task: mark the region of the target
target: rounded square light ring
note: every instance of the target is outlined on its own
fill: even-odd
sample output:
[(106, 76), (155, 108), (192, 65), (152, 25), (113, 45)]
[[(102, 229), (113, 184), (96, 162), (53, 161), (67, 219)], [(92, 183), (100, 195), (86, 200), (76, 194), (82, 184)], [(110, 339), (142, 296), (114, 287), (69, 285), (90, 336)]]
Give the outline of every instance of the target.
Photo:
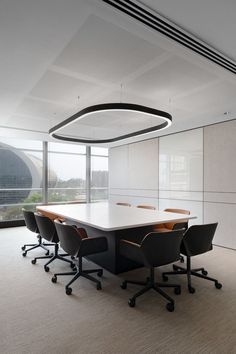
[[(172, 117), (169, 113), (149, 107), (141, 105), (136, 104), (124, 103), (106, 103), (102, 104), (90, 106), (83, 109), (52, 128), (49, 130), (49, 134), (53, 137), (60, 140), (82, 143), (89, 144), (98, 144), (111, 143), (125, 139), (137, 136), (142, 135), (164, 129), (170, 126), (172, 122)], [(148, 116), (155, 116), (160, 119), (163, 119), (163, 123), (159, 124), (155, 126), (130, 133), (113, 138), (103, 139), (87, 139), (70, 137), (55, 133), (67, 126), (89, 115), (93, 114), (97, 112), (107, 112), (110, 111), (126, 111), (142, 113)]]

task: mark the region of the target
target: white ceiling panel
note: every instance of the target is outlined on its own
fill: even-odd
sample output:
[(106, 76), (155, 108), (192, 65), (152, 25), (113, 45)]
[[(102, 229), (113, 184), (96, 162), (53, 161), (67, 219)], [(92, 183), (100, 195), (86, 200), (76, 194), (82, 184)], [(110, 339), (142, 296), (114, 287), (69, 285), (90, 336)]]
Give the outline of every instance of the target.
[(199, 115), (206, 114), (210, 114), (217, 113), (217, 115), (221, 113), (223, 117), (224, 111), (229, 111), (232, 105), (235, 105), (236, 89), (236, 83), (233, 85), (229, 83), (225, 82), (221, 82), (211, 87), (207, 87), (196, 93), (187, 95), (187, 96), (180, 98), (176, 98), (173, 103), (180, 107), (184, 106), (187, 110), (191, 110), (199, 112)]
[(38, 131), (46, 133), (49, 129), (52, 123), (55, 124), (55, 121), (54, 123), (50, 120), (44, 120), (44, 124), (42, 127), (42, 119), (33, 117), (15, 116), (11, 116), (13, 117), (9, 118), (7, 123), (9, 126), (10, 124), (12, 128), (16, 128), (18, 129), (24, 126), (26, 130)]
[(80, 101), (89, 96), (98, 90), (100, 87), (92, 83), (87, 82), (83, 80), (75, 78), (48, 70), (45, 74), (38, 82), (36, 86), (31, 90), (30, 95), (44, 99), (54, 102), (58, 102), (60, 104), (64, 104), (70, 107), (78, 104), (78, 96)]
[(59, 119), (64, 119), (67, 117), (66, 116), (70, 115), (70, 110), (67, 106), (49, 102), (47, 102), (31, 98), (26, 98), (18, 107), (16, 111), (16, 115), (27, 116), (39, 118), (44, 122), (45, 120), (58, 118)]
[(93, 15), (91, 15), (54, 63), (54, 64), (74, 71), (83, 74), (85, 73), (91, 77), (107, 82), (113, 82), (119, 80), (129, 74), (138, 69), (143, 65), (164, 53), (163, 49), (150, 43), (139, 37), (118, 26)]
[(154, 68), (153, 68), (140, 76), (128, 84), (128, 89), (136, 90), (139, 92), (143, 91), (143, 95), (148, 96), (151, 98), (161, 96), (161, 97), (165, 96), (172, 98), (176, 95), (180, 94), (183, 92), (191, 90), (203, 85), (216, 79), (217, 77), (201, 67), (197, 66), (180, 57), (174, 56)]

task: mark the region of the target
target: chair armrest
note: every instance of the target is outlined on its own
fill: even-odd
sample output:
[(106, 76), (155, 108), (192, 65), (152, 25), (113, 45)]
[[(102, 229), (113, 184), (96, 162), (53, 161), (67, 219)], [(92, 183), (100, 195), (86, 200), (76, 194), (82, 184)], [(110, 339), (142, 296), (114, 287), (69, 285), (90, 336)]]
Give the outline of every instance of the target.
[(141, 248), (140, 244), (128, 240), (122, 239), (120, 241), (120, 254), (124, 257), (132, 260), (139, 264), (143, 264), (143, 259), (142, 255)]
[(140, 248), (140, 244), (127, 240), (123, 239), (121, 239), (120, 242), (128, 245), (132, 247), (132, 246), (135, 247)]
[(106, 237), (89, 237), (81, 240), (81, 243), (80, 248), (78, 254), (78, 256), (84, 256), (102, 252), (106, 251), (108, 249), (108, 245)]
[(177, 230), (184, 229), (186, 231), (188, 228), (188, 222), (186, 221), (184, 222), (179, 222), (174, 224), (172, 230)]

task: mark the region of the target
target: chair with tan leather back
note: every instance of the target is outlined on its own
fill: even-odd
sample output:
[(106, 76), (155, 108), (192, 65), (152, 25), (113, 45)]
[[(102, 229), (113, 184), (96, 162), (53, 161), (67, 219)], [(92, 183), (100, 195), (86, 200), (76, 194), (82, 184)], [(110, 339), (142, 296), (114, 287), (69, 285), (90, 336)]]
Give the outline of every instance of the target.
[[(186, 221), (182, 221), (184, 222), (175, 222), (165, 223), (157, 225), (155, 225), (154, 230), (157, 232), (167, 232), (172, 230), (183, 229), (187, 230), (188, 226), (188, 222)], [(188, 210), (180, 209), (176, 209), (168, 208), (163, 211), (168, 212), (174, 213), (190, 215), (190, 211)]]
[(213, 224), (194, 225), (189, 227), (189, 228), (185, 233), (182, 240), (180, 250), (181, 253), (186, 256), (187, 260), (187, 268), (177, 265), (173, 265), (173, 271), (168, 272), (164, 272), (162, 275), (163, 280), (167, 281), (169, 275), (178, 275), (182, 274), (187, 275), (188, 292), (193, 294), (195, 292), (195, 288), (192, 287), (191, 279), (193, 275), (194, 276), (214, 282), (216, 288), (221, 290), (222, 285), (217, 279), (209, 277), (207, 271), (202, 267), (193, 269), (191, 266), (191, 261), (192, 257), (203, 254), (212, 250), (213, 248), (212, 242), (218, 223), (211, 223)]
[(116, 205), (122, 206), (126, 206), (131, 207), (131, 204), (129, 203), (121, 202), (117, 202)]
[(156, 207), (148, 205), (138, 205), (137, 208), (141, 208), (153, 210), (156, 210)]
[(175, 288), (174, 289), (176, 295), (181, 294), (181, 286), (178, 284), (155, 283), (155, 267), (160, 267), (164, 265), (170, 264), (179, 259), (180, 253), (180, 247), (183, 236), (183, 230), (176, 230), (161, 234), (154, 232), (148, 233), (142, 240), (141, 244), (129, 241), (130, 240), (121, 239), (120, 244), (120, 254), (124, 257), (132, 260), (143, 265), (149, 269), (150, 275), (145, 281), (129, 280), (124, 280), (121, 286), (122, 289), (126, 289), (128, 284), (134, 284), (143, 286), (141, 290), (133, 295), (129, 300), (128, 303), (130, 307), (134, 307), (136, 304), (136, 299), (143, 294), (152, 289), (154, 290), (162, 296), (168, 301), (166, 308), (170, 312), (174, 311), (175, 305), (174, 299), (162, 290), (163, 287)]
[(80, 277), (83, 277), (95, 282), (97, 286), (97, 290), (101, 290), (101, 281), (90, 275), (95, 272), (100, 278), (103, 274), (103, 269), (100, 268), (96, 269), (83, 269), (83, 258), (90, 255), (107, 251), (108, 247), (107, 239), (103, 236), (95, 237), (88, 237), (86, 230), (82, 228), (77, 228), (76, 226), (64, 224), (60, 223), (57, 219), (54, 222), (60, 242), (60, 245), (63, 250), (72, 256), (75, 268), (72, 272), (60, 273), (55, 273), (52, 278), (52, 282), (56, 284), (58, 276), (73, 275), (73, 277), (70, 281), (65, 287), (65, 291), (67, 295), (71, 295), (72, 289), (70, 286), (74, 281)]

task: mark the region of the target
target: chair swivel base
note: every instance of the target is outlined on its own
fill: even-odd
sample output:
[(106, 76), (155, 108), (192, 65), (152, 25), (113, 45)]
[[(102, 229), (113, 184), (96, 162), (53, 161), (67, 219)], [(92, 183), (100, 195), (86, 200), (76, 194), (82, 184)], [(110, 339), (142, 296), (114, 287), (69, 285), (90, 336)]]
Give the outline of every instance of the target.
[(67, 255), (68, 254), (60, 255), (58, 252), (58, 248), (59, 248), (58, 244), (50, 244), (53, 245), (55, 248), (54, 254), (48, 255), (47, 256), (35, 257), (31, 262), (32, 264), (36, 264), (36, 261), (39, 259), (50, 259), (44, 266), (45, 273), (46, 272), (47, 272), (51, 269), (48, 266), (50, 263), (57, 259), (61, 260), (65, 262), (70, 263), (72, 269), (75, 266), (73, 262), (63, 257)]
[(54, 274), (51, 280), (54, 283), (58, 282), (57, 281), (57, 277), (59, 276), (70, 275), (74, 275), (74, 276), (68, 284), (66, 284), (65, 289), (65, 291), (67, 295), (71, 295), (72, 293), (72, 289), (70, 286), (74, 281), (80, 277), (83, 277), (88, 279), (96, 283), (97, 284), (96, 286), (97, 290), (101, 290), (102, 289), (101, 282), (97, 279), (89, 275), (92, 273), (97, 273), (97, 274), (100, 278), (103, 274), (103, 269), (95, 269), (83, 270), (82, 263), (82, 261), (79, 261), (79, 265), (75, 265), (74, 263), (74, 266), (76, 266), (76, 270), (72, 272), (62, 273), (58, 273)]
[[(46, 252), (45, 255), (49, 255), (49, 251), (47, 247), (45, 246), (50, 246), (55, 244), (49, 244), (42, 242), (42, 239), (40, 235), (36, 236), (38, 237), (38, 243), (36, 244), (26, 244), (21, 247), (22, 251), (25, 251), (22, 254), (23, 257), (25, 257), (29, 251), (30, 251), (39, 247), (43, 248)], [(26, 251), (26, 247), (29, 247), (31, 248), (28, 248)]]
[(217, 279), (213, 278), (207, 276), (208, 272), (203, 268), (199, 268), (191, 269), (190, 266), (190, 259), (187, 258), (187, 268), (184, 268), (178, 265), (173, 265), (173, 270), (175, 271), (169, 272), (164, 272), (162, 275), (163, 281), (167, 281), (168, 279), (168, 275), (175, 275), (186, 274), (188, 279), (188, 289), (189, 293), (195, 293), (195, 289), (191, 284), (191, 275), (208, 280), (214, 282), (217, 289), (221, 289), (222, 285)]
[(169, 312), (173, 312), (175, 308), (175, 304), (174, 300), (161, 289), (163, 287), (174, 288), (174, 291), (176, 295), (182, 294), (181, 293), (181, 286), (176, 284), (157, 283), (154, 279), (154, 270), (152, 267), (150, 270), (150, 277), (146, 278), (146, 282), (141, 282), (129, 280), (125, 280), (121, 285), (122, 290), (127, 288), (127, 284), (132, 284), (144, 286), (144, 287), (131, 298), (129, 299), (128, 303), (130, 307), (135, 307), (136, 302), (136, 298), (142, 295), (151, 289), (153, 289), (157, 292), (169, 302), (166, 304), (166, 308)]

